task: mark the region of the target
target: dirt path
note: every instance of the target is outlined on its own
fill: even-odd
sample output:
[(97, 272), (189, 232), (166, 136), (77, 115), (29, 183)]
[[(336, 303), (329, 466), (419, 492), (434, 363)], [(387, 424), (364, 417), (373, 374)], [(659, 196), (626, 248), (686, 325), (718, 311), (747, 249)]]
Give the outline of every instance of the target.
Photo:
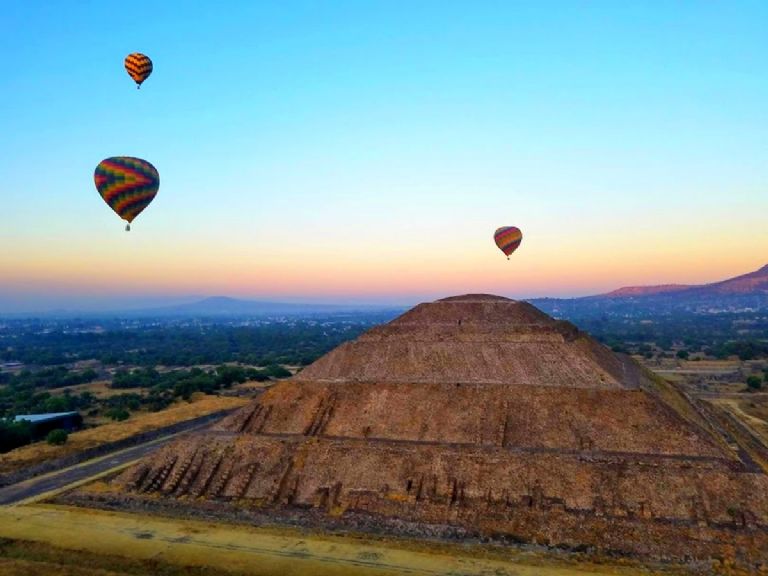
[(633, 575), (654, 573), (643, 569), (602, 565), (566, 564), (558, 565), (533, 553), (510, 550), (508, 559), (480, 556), (477, 547), (469, 548), (456, 545), (449, 550), (444, 547), (436, 551), (396, 542), (386, 542), (339, 536), (324, 536), (223, 524), (171, 519), (57, 506), (39, 505), (0, 509), (0, 537), (48, 543), (61, 548), (144, 559), (154, 559), (186, 566), (211, 566), (258, 576), (351, 576), (378, 575), (535, 576)]

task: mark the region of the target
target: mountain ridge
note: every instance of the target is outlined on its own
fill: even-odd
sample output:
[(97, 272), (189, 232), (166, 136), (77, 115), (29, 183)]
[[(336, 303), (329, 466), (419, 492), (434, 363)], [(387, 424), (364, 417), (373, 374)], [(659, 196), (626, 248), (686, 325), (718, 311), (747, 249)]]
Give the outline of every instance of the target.
[[(317, 314), (383, 311), (401, 311), (407, 309), (406, 305), (380, 303), (334, 304), (241, 299), (220, 295), (216, 295), (174, 304), (98, 310), (61, 309), (44, 311), (0, 312), (0, 318), (50, 317), (55, 318), (86, 317), (154, 317), (263, 316)], [(660, 302), (666, 305), (700, 305), (718, 301), (717, 307), (727, 301), (736, 302), (737, 307), (759, 308), (768, 307), (768, 263), (755, 271), (719, 281), (697, 285), (667, 284), (640, 286), (626, 286), (601, 294), (569, 298), (538, 297), (521, 299), (535, 304), (550, 314), (554, 304), (598, 305), (616, 303), (646, 302), (650, 304)], [(485, 294), (471, 294), (453, 298), (474, 299), (499, 298)]]
[(593, 298), (614, 298), (678, 294), (685, 297), (685, 293), (698, 296), (709, 295), (768, 294), (768, 263), (758, 270), (716, 282), (697, 285), (685, 285), (673, 284), (642, 286), (634, 286), (622, 287), (613, 291), (590, 297)]
[(242, 299), (217, 295), (174, 304), (100, 310), (58, 309), (44, 311), (0, 312), (0, 318), (97, 318), (110, 317), (133, 318), (168, 317), (223, 317), (246, 316), (290, 316), (328, 314), (339, 314), (355, 312), (373, 312), (395, 310), (403, 310), (403, 306), (380, 304), (329, 304), (305, 302), (283, 302), (279, 301)]

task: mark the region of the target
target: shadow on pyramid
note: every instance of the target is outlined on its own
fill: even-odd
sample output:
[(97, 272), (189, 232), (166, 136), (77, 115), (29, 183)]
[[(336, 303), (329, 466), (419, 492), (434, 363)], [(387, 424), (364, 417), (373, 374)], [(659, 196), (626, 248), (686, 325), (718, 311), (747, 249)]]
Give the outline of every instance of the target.
[(626, 356), (618, 356), (567, 322), (557, 321), (528, 304), (490, 295), (466, 295), (423, 304), (325, 355), (291, 379), (277, 384), (260, 398), (207, 431), (181, 439), (124, 472), (111, 485), (110, 502), (180, 514), (216, 516), (259, 524), (275, 523), (435, 537), (477, 537), (643, 557), (687, 560), (732, 556), (751, 566), (768, 561), (768, 478), (762, 468), (703, 407)]

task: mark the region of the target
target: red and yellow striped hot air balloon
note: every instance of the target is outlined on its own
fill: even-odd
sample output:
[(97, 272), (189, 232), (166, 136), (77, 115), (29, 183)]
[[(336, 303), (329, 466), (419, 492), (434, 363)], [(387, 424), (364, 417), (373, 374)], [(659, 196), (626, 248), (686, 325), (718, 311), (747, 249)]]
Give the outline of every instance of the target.
[(499, 249), (506, 255), (508, 260), (511, 254), (518, 248), (522, 240), (522, 233), (519, 228), (512, 226), (498, 228), (494, 234), (494, 240)]
[(96, 188), (104, 200), (120, 217), (128, 222), (125, 230), (130, 230), (130, 224), (152, 201), (155, 197), (159, 188), (159, 174), (153, 165), (146, 161), (138, 158), (124, 156), (108, 158), (99, 163), (95, 170), (94, 177)]
[(137, 84), (137, 88), (140, 88), (141, 84), (149, 77), (153, 70), (153, 65), (151, 59), (146, 55), (139, 53), (132, 53), (125, 57), (124, 65), (126, 70), (131, 77)]

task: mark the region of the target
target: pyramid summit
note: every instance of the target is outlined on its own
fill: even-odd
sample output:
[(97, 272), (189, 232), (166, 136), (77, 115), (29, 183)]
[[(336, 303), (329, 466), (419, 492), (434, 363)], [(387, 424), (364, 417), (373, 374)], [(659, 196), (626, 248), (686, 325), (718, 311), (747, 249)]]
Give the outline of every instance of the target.
[(523, 385), (578, 388), (620, 388), (640, 386), (645, 377), (634, 363), (617, 357), (568, 322), (556, 321), (530, 304), (490, 295), (464, 295), (419, 305), (386, 325), (374, 328), (356, 340), (340, 346), (301, 372), (297, 379), (323, 382), (432, 383), (502, 384), (506, 386)]
[(571, 324), (555, 320), (529, 304), (489, 295), (465, 295), (420, 305), (328, 353), (293, 378), (277, 384), (250, 405), (219, 423), (214, 429), (179, 440), (126, 471), (112, 483), (111, 501), (188, 512), (193, 508), (255, 522), (284, 521), (322, 527), (364, 529), (415, 535), (478, 535), (564, 547), (595, 549), (654, 558), (703, 558), (734, 553), (746, 562), (768, 562), (768, 476), (746, 451), (732, 448), (734, 439), (708, 418), (705, 409), (628, 358), (616, 355)]

